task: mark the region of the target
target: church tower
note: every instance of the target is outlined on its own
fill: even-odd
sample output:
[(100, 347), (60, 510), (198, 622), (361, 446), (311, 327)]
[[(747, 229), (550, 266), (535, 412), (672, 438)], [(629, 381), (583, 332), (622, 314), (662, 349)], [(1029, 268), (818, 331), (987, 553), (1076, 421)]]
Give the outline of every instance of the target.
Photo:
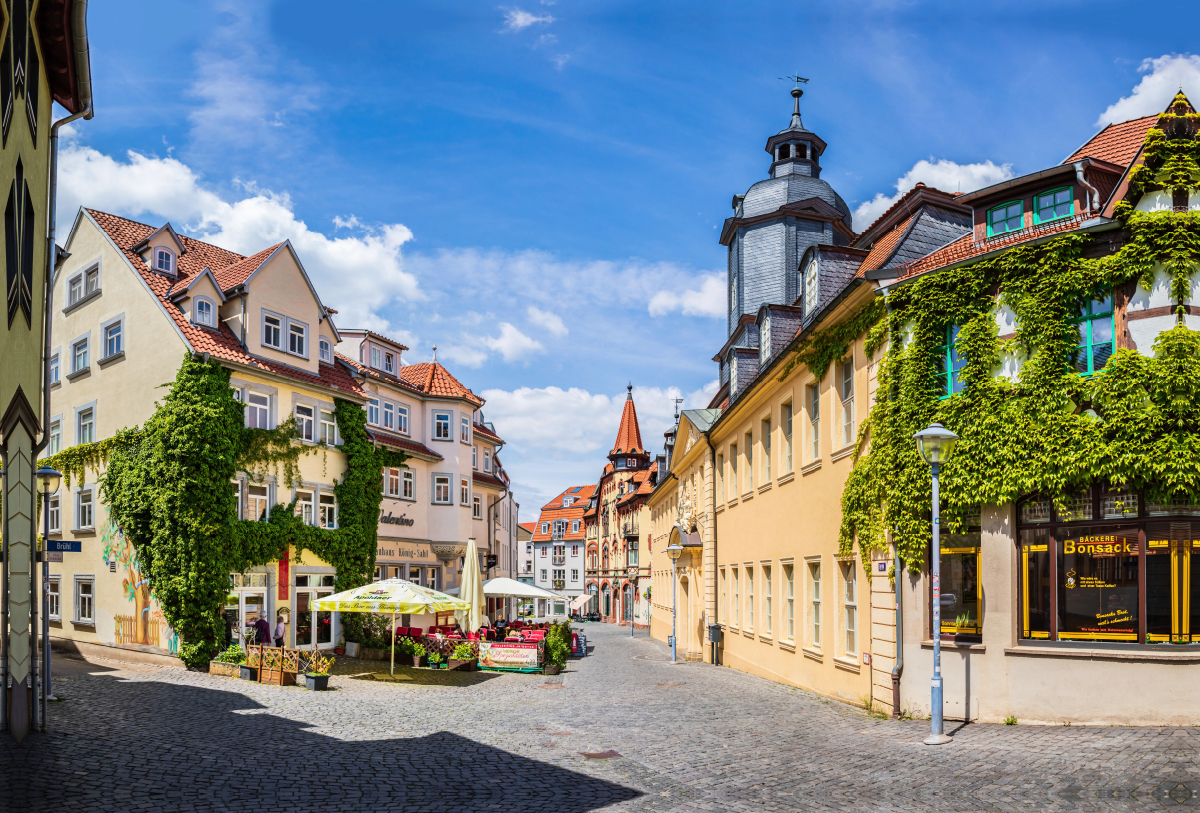
[[(854, 238), (849, 207), (827, 182), (821, 179), (821, 160), (827, 144), (802, 123), (799, 106), (803, 92), (798, 86), (790, 91), (795, 103), (789, 126), (768, 138), (764, 149), (771, 157), (768, 179), (755, 183), (745, 194), (733, 196), (733, 216), (725, 220), (719, 241), (728, 248), (728, 305), (727, 336), (732, 339), (746, 315), (755, 315), (763, 305), (793, 305), (801, 294), (798, 266), (807, 247), (818, 244), (845, 246)], [(746, 347), (758, 346), (751, 336)]]

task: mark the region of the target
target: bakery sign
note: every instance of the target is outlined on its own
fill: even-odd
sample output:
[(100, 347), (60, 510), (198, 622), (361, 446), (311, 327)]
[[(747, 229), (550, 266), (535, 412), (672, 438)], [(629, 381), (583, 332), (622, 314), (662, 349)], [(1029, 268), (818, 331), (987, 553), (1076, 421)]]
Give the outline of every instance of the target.
[(416, 521), (412, 518), (408, 518), (403, 514), (397, 517), (393, 515), (390, 511), (385, 515), (381, 510), (379, 521), (380, 524), (387, 524), (405, 526), (413, 526)]

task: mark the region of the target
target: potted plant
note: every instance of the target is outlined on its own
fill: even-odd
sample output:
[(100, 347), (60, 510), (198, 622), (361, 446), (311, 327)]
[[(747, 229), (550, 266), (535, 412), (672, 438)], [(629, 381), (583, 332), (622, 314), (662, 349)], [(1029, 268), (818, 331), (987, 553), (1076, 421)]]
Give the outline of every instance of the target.
[(559, 674), (565, 664), (570, 651), (569, 637), (570, 633), (568, 624), (553, 624), (545, 639), (544, 652), (545, 663), (544, 672), (548, 675), (554, 675)]
[(448, 661), (448, 668), (452, 670), (467, 671), (475, 671), (477, 664), (477, 657), (474, 650), (469, 643), (463, 642), (456, 646)]
[(397, 645), (397, 651), (401, 658), (401, 662), (406, 664), (410, 663), (417, 668), (422, 665), (422, 661), (426, 653), (425, 647), (408, 637), (403, 637)]
[(337, 656), (341, 656), (345, 655), (346, 651), (346, 642), (343, 635), (339, 640), (337, 645), (335, 646), (334, 651)]
[(427, 662), (430, 668), (437, 669), (443, 668), (444, 664), (444, 657), (436, 652), (430, 652), (427, 657)]
[(246, 658), (245, 650), (239, 645), (232, 644), (211, 661), (209, 670), (210, 674), (218, 674), (232, 677), (239, 676), (242, 668), (248, 668), (244, 666)]
[(325, 656), (314, 649), (309, 657), (305, 673), (305, 688), (311, 691), (322, 691), (327, 690), (331, 670), (334, 664), (334, 658)]

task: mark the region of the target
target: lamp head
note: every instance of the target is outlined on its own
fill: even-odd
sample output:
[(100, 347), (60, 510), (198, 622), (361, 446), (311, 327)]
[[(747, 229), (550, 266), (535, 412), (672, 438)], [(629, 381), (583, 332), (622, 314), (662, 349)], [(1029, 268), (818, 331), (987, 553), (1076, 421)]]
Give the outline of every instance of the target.
[(952, 450), (958, 439), (956, 434), (945, 428), (942, 424), (935, 422), (927, 428), (916, 433), (913, 438), (917, 440), (919, 452), (926, 463), (932, 466), (944, 464), (950, 455)]
[(678, 560), (683, 552), (683, 548), (677, 544), (672, 544), (665, 549), (672, 561)]
[(36, 473), (36, 477), (39, 489), (44, 495), (48, 495), (58, 491), (62, 477), (60, 472), (48, 466), (42, 466)]

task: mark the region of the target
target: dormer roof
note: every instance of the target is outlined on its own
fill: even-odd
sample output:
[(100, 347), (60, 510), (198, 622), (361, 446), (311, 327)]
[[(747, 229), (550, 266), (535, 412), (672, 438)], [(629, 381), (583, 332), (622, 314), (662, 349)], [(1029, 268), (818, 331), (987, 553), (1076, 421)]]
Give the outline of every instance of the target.
[(174, 229), (171, 224), (168, 222), (147, 235), (131, 247), (134, 252), (139, 254), (160, 234), (167, 233), (173, 240), (177, 248), (177, 253), (181, 256), (187, 252), (187, 248), (182, 239)]
[(400, 380), (429, 395), (462, 399), (481, 407), (485, 401), (463, 385), (440, 363), (435, 361), (401, 366), (399, 372)]

